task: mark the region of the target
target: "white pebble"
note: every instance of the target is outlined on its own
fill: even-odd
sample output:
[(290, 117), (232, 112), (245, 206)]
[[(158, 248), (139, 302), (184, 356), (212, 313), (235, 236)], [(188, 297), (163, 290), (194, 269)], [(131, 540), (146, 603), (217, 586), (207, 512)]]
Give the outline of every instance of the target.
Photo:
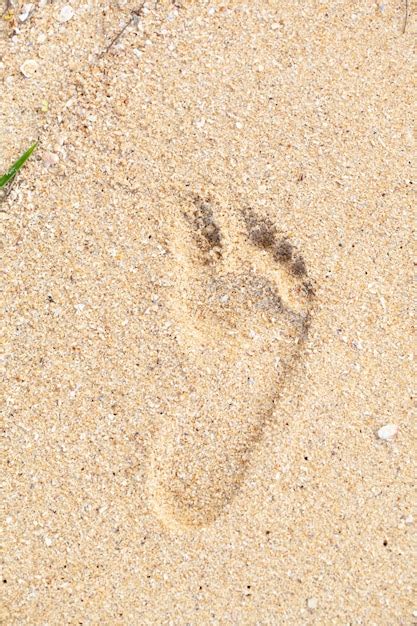
[(409, 525), (413, 523), (414, 519), (412, 514), (408, 515), (405, 519), (405, 524)]
[(34, 6), (32, 3), (28, 3), (23, 5), (22, 12), (19, 16), (19, 20), (22, 22), (26, 21), (30, 15), (32, 11)]
[(316, 609), (318, 605), (318, 602), (316, 598), (312, 597), (312, 598), (307, 599), (307, 607), (312, 610)]
[(49, 168), (55, 165), (59, 162), (59, 158), (57, 154), (47, 151), (42, 155), (42, 160), (45, 166)]
[(68, 5), (65, 5), (61, 10), (57, 18), (60, 23), (64, 23), (69, 21), (70, 20), (71, 20), (74, 15), (74, 11), (72, 7)]
[(29, 59), (28, 59), (20, 66), (20, 70), (23, 75), (27, 78), (33, 78), (36, 74), (38, 70), (38, 64), (35, 60)]
[(378, 430), (377, 434), (380, 439), (389, 441), (393, 439), (397, 434), (398, 430), (398, 426), (394, 424), (389, 423), (382, 427)]

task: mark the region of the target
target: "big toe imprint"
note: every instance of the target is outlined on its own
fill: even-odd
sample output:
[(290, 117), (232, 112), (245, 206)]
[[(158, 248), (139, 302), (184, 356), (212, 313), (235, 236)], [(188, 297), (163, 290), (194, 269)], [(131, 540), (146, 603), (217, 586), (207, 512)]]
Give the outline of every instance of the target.
[(222, 209), (220, 203), (194, 196), (184, 200), (174, 230), (173, 250), (178, 267), (178, 283), (172, 303), (172, 313), (177, 322), (177, 336), (183, 350), (188, 387), (169, 419), (163, 423), (151, 463), (149, 489), (153, 508), (164, 523), (177, 527), (201, 527), (214, 521), (239, 488), (250, 452), (272, 410), (274, 397), (279, 393), (308, 333), (313, 292), (307, 277), (304, 262), (287, 239), (278, 233), (271, 223), (258, 219), (249, 208), (238, 213)]

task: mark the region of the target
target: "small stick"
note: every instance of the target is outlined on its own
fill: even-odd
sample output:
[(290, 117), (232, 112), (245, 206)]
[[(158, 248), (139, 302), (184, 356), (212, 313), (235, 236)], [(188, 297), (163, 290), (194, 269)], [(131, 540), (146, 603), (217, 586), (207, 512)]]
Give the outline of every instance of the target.
[(145, 3), (145, 0), (144, 0), (139, 8), (132, 11), (131, 16), (127, 23), (123, 27), (115, 36), (108, 45), (105, 50), (100, 53), (99, 58), (102, 58), (121, 37), (129, 26), (138, 18), (142, 15)]
[(403, 34), (405, 33), (407, 24), (408, 16), (408, 0), (405, 0), (405, 15), (403, 24), (402, 33)]

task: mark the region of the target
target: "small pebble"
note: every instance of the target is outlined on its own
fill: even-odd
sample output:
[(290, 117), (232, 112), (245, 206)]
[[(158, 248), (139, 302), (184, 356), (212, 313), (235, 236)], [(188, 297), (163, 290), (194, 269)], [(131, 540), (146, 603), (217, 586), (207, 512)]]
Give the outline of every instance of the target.
[(68, 5), (65, 5), (61, 10), (57, 18), (60, 23), (65, 23), (72, 19), (74, 15), (74, 11), (72, 7)]
[(55, 165), (59, 162), (59, 158), (57, 154), (47, 151), (43, 154), (42, 158), (44, 165), (49, 168)]
[(394, 424), (389, 423), (379, 429), (377, 433), (378, 437), (383, 440), (390, 441), (397, 435), (398, 430), (398, 426)]
[(312, 598), (307, 599), (307, 607), (312, 610), (316, 609), (318, 605), (318, 602), (316, 598), (312, 597)]
[(410, 525), (412, 524), (414, 520), (413, 515), (409, 514), (411, 515), (408, 515), (405, 519), (405, 524)]
[(23, 75), (27, 78), (32, 78), (37, 74), (38, 68), (38, 64), (35, 60), (29, 59), (28, 59), (20, 66), (20, 70)]
[(33, 10), (34, 5), (32, 3), (28, 3), (23, 5), (22, 12), (19, 16), (19, 20), (24, 23), (28, 18)]

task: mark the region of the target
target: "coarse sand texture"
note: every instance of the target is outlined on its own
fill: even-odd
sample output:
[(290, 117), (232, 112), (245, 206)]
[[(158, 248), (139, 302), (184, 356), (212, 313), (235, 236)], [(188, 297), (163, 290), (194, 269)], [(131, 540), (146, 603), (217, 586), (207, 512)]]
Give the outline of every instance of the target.
[(1, 284), (1, 424), (4, 441), (1, 505), (3, 539), (0, 626), (417, 626), (415, 346), (416, 56), (417, 0), (0, 0), (0, 176), (36, 141), (37, 148), (0, 196)]

